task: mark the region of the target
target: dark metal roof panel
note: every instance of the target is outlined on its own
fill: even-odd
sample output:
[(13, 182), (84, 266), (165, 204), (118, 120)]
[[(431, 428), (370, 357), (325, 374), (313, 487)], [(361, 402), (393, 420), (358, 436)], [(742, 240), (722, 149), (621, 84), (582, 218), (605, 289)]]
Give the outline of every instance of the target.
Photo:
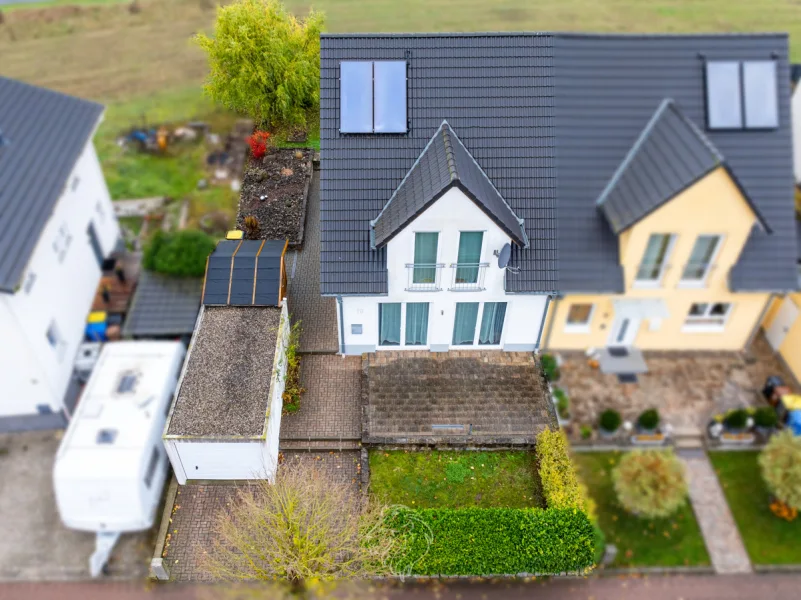
[(598, 205), (615, 234), (620, 234), (721, 164), (724, 159), (697, 126), (684, 117), (673, 100), (665, 99), (660, 104), (597, 200)]
[(0, 146), (0, 291), (13, 293), (19, 285), (26, 266), (58, 200), (63, 192), (70, 173), (95, 129), (103, 111), (102, 105), (65, 95), (0, 76), (0, 130), (6, 143)]
[(148, 271), (141, 271), (131, 306), (126, 316), (123, 332), (124, 337), (156, 337), (188, 335), (193, 332), (200, 305), (203, 282), (202, 278), (177, 278)]
[[(530, 244), (526, 250), (514, 247), (511, 265), (521, 267), (520, 275), (508, 278), (509, 291), (548, 292), (556, 289), (555, 169), (552, 109), (553, 103), (553, 76), (552, 37), (545, 35), (403, 35), (379, 34), (367, 36), (321, 36), (321, 287), (324, 294), (383, 294), (387, 292), (386, 249), (370, 250), (370, 220), (375, 219), (445, 119), (517, 216), (523, 219)], [(408, 113), (410, 128), (406, 135), (341, 135), (338, 130), (339, 108), (339, 62), (343, 60), (385, 60), (390, 59), (408, 61)]]
[(705, 123), (703, 60), (760, 60), (778, 56), (779, 128), (775, 130), (712, 131), (705, 134), (726, 159), (726, 163), (771, 230), (770, 234), (755, 228), (729, 281), (742, 291), (784, 290), (796, 284), (790, 260), (795, 261), (796, 251), (793, 220), (788, 51), (786, 34), (667, 36), (618, 36), (559, 34), (554, 40), (555, 98), (554, 116), (558, 161), (559, 289), (564, 292), (622, 291), (623, 283), (619, 266), (617, 237), (598, 214), (594, 203), (628, 153), (639, 132), (663, 99), (673, 97), (685, 116), (697, 125)]
[(248, 240), (238, 241), (222, 240), (208, 259), (203, 305), (278, 306), (281, 277), (281, 266), (286, 242), (274, 240)]

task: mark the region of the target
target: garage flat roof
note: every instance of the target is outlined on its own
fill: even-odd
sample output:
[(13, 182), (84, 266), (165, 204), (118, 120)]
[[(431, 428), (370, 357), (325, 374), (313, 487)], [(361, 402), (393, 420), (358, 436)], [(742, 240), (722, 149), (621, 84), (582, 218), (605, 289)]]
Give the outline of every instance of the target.
[(254, 438), (265, 434), (267, 412), (269, 404), (270, 385), (282, 310), (277, 307), (227, 307), (205, 307), (191, 346), (189, 357), (167, 431), (168, 436), (207, 437), (231, 437)]

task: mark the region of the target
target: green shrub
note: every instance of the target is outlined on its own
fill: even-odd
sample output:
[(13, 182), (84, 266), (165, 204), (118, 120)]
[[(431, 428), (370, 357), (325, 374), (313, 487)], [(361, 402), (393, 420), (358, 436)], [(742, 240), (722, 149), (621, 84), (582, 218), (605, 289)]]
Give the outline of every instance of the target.
[(555, 357), (549, 354), (545, 353), (541, 355), (540, 360), (541, 365), (547, 379), (552, 382), (559, 379), (560, 373)]
[(724, 419), (725, 426), (731, 429), (742, 429), (746, 427), (748, 416), (746, 409), (736, 409), (727, 413)]
[(568, 395), (564, 390), (554, 385), (553, 390), (553, 396), (557, 399), (556, 408), (560, 418), (565, 419), (569, 418), (569, 412), (570, 404)]
[(592, 427), (587, 424), (583, 424), (580, 428), (580, 435), (582, 440), (589, 440), (592, 436)]
[(796, 436), (788, 429), (773, 436), (760, 454), (758, 459), (763, 479), (770, 492), (779, 500), (793, 508), (801, 511), (801, 437)]
[(622, 420), (620, 413), (618, 411), (611, 409), (607, 409), (602, 412), (599, 419), (599, 424), (602, 429), (608, 432), (615, 432), (620, 427)]
[(778, 423), (778, 418), (774, 408), (768, 406), (764, 406), (757, 409), (754, 414), (754, 421), (756, 426), (767, 428), (775, 427)]
[(584, 506), (583, 498), (575, 468), (569, 457), (567, 437), (560, 431), (553, 431), (549, 429), (538, 434), (536, 445), (536, 450), (539, 461), (539, 473), (546, 505), (550, 508), (576, 508), (583, 511)]
[(661, 518), (669, 516), (681, 507), (685, 502), (687, 490), (682, 463), (670, 452), (659, 450), (632, 451), (624, 455), (612, 472), (614, 487), (619, 503), (629, 512), (647, 518)]
[(582, 571), (594, 564), (596, 533), (586, 514), (579, 510), (563, 508), (553, 509), (465, 508), (461, 509), (402, 509), (390, 516), (390, 525), (403, 540), (398, 546), (401, 550), (392, 558), (393, 569), (402, 573), (421, 575), (493, 575), (526, 573), (549, 574)]
[(660, 422), (660, 417), (656, 409), (648, 409), (642, 412), (638, 418), (638, 423), (639, 427), (645, 430), (653, 430), (657, 428)]
[(159, 230), (154, 234), (144, 250), (143, 259), (143, 268), (160, 273), (181, 277), (203, 277), (205, 270), (207, 257), (214, 250), (216, 243), (213, 238), (200, 231), (194, 230), (185, 230), (169, 233), (165, 233)]
[(299, 345), (301, 329), (301, 324), (298, 320), (291, 328), (286, 352), (287, 358), (287, 366), (284, 391), (282, 395), (283, 403), (283, 412), (288, 414), (296, 412), (300, 409), (301, 396), (305, 391), (300, 382), (300, 362)]

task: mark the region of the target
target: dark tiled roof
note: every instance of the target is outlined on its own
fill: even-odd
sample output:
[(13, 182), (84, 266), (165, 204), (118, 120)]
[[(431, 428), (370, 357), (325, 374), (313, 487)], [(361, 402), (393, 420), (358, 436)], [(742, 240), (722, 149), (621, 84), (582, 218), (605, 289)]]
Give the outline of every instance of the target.
[(795, 64), (791, 64), (790, 68), (791, 82), (796, 85), (801, 79), (801, 64), (793, 63)]
[[(379, 213), (443, 120), (447, 120), (516, 215), (524, 219), (529, 248), (513, 250), (511, 266), (521, 267), (519, 277), (507, 278), (510, 292), (618, 292), (624, 290), (616, 237), (597, 209), (596, 201), (662, 100), (673, 98), (692, 123), (705, 124), (703, 60), (762, 60), (778, 57), (779, 125), (778, 130), (714, 131), (706, 133), (771, 231), (754, 230), (730, 279), (740, 290), (785, 290), (795, 288), (796, 245), (793, 220), (788, 49), (786, 34), (724, 35), (450, 34), (412, 35), (323, 35), (321, 63), (321, 217), (322, 245), (321, 285), (323, 294), (386, 294), (386, 249), (370, 250), (370, 221)], [(341, 60), (390, 60), (409, 61), (408, 108), (410, 131), (405, 135), (341, 135), (338, 131), (339, 94), (338, 75)]]
[(597, 200), (598, 207), (606, 218), (615, 234), (620, 234), (721, 164), (724, 158), (696, 126), (683, 116), (674, 102), (668, 99), (660, 104)]
[(202, 278), (178, 278), (143, 270), (140, 275), (133, 301), (127, 314), (123, 332), (124, 337), (154, 337), (187, 335), (193, 332), (199, 309), (202, 289)]
[(0, 147), (0, 291), (13, 293), (19, 284), (32, 253), (74, 166), (96, 126), (103, 111), (101, 105), (30, 85), (0, 76), (0, 132), (5, 141)]
[[(522, 268), (519, 277), (508, 278), (516, 291), (550, 292), (556, 289), (555, 171), (552, 114), (553, 90), (552, 40), (549, 36), (525, 35), (377, 35), (321, 36), (321, 286), (323, 294), (382, 294), (387, 292), (386, 248), (370, 249), (370, 220), (375, 219), (445, 119), (517, 216), (523, 219), (530, 244), (526, 250), (514, 246), (511, 264)], [(408, 102), (409, 133), (404, 135), (339, 135), (339, 62), (343, 60), (405, 60), (409, 61)]]
[(801, 262), (801, 220), (796, 219), (795, 222), (796, 237), (797, 249), (797, 258), (798, 262)]
[(374, 222), (374, 242), (377, 247), (383, 246), (409, 223), (452, 187), (457, 186), (469, 197), (521, 247), (528, 245), (522, 224), (447, 123), (443, 122)]
[(565, 292), (623, 291), (623, 284), (618, 263), (618, 240), (603, 218), (599, 218), (595, 202), (624, 158), (644, 125), (664, 98), (673, 98), (687, 118), (696, 124), (705, 124), (703, 60), (764, 60), (776, 55), (778, 64), (779, 128), (775, 130), (715, 131), (705, 132), (769, 226), (771, 233), (755, 228), (740, 257), (736, 276), (729, 279), (741, 290), (777, 291), (791, 289), (795, 284), (795, 237), (793, 233), (792, 164), (789, 101), (788, 42), (785, 34), (667, 36), (559, 34), (554, 40), (555, 97), (554, 121), (557, 144), (558, 188), (559, 290)]

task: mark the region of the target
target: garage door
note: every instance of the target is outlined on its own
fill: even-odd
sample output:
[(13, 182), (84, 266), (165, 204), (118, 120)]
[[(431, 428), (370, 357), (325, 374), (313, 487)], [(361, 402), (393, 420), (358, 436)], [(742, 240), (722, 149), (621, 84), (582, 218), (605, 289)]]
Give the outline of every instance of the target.
[(264, 445), (256, 442), (238, 443), (200, 443), (178, 442), (175, 445), (179, 459), (188, 480), (228, 480), (263, 479), (269, 472), (270, 476), (275, 470), (275, 465), (265, 465)]

